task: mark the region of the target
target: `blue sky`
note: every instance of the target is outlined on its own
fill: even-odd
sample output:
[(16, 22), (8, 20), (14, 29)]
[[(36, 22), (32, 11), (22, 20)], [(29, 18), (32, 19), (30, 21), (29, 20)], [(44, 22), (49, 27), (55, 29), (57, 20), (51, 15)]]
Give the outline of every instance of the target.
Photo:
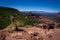
[(56, 12), (60, 11), (60, 0), (0, 0), (0, 6), (3, 6), (15, 8), (21, 11), (43, 11), (52, 12)]

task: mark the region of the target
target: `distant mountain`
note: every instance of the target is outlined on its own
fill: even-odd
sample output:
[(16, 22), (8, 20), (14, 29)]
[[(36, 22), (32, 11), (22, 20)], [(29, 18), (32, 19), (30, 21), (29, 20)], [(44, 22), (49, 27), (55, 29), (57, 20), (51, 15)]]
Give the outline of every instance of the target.
[(59, 18), (60, 18), (60, 11), (56, 16)]
[(23, 12), (22, 10), (22, 13), (27, 13), (31, 12), (33, 14), (41, 15), (49, 17), (49, 18), (52, 17), (56, 16), (57, 12), (55, 13), (54, 11), (53, 13), (51, 12), (39, 11), (25, 11)]
[(60, 12), (58, 12), (55, 16), (56, 21), (60, 23)]
[[(60, 19), (60, 12), (51, 12), (39, 11), (29, 11), (33, 14), (35, 14), (45, 16), (51, 19), (53, 19), (57, 21), (58, 23)], [(25, 12), (24, 10), (24, 13), (29, 13), (27, 11)]]
[(55, 12), (51, 13), (42, 11), (38, 12), (34, 11), (36, 12), (33, 12), (31, 13), (40, 14), (49, 18), (52, 19), (56, 20), (56, 22), (60, 23), (60, 12), (56, 12), (55, 14)]
[(26, 13), (31, 12), (33, 14), (38, 14), (47, 15), (45, 14), (50, 15), (52, 14), (53, 15), (59, 12), (51, 12), (39, 11), (21, 11), (22, 13)]

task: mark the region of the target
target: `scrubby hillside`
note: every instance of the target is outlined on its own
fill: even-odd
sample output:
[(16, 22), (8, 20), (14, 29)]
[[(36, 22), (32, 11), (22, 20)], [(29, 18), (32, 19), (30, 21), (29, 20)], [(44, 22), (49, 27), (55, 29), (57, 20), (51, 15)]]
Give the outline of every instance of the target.
[(22, 15), (23, 14), (19, 14), (21, 13), (16, 9), (5, 7), (0, 7), (0, 29), (2, 29), (6, 27), (10, 24), (13, 19), (12, 20), (12, 16), (16, 18)]
[(6, 27), (12, 23), (14, 23), (16, 25), (32, 25), (32, 24), (37, 22), (37, 21), (33, 19), (31, 21), (30, 19), (26, 19), (22, 13), (16, 9), (12, 8), (4, 7), (0, 7), (0, 29), (6, 28)]

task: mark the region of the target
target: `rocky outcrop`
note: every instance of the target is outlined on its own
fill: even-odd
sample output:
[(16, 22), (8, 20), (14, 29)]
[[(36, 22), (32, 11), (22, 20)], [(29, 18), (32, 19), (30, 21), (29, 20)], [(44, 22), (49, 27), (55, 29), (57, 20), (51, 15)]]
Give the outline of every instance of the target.
[(43, 29), (36, 27), (27, 27), (29, 28), (24, 28), (25, 31), (15, 31), (12, 33), (7, 32), (9, 31), (0, 31), (0, 40), (60, 40), (60, 29), (51, 29), (48, 31), (47, 29)]

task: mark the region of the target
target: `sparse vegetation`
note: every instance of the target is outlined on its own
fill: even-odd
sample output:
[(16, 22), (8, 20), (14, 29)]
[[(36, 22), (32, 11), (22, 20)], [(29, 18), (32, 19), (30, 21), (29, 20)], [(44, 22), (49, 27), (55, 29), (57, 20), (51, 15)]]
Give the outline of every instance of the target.
[[(4, 7), (0, 7), (0, 29), (4, 29), (5, 28), (10, 24), (13, 22), (14, 23), (17, 25), (19, 24), (20, 25), (31, 25), (37, 22), (39, 22), (33, 19), (27, 19), (29, 18), (26, 19), (22, 13), (16, 9), (12, 8)], [(19, 23), (18, 24), (18, 22), (19, 22)]]

